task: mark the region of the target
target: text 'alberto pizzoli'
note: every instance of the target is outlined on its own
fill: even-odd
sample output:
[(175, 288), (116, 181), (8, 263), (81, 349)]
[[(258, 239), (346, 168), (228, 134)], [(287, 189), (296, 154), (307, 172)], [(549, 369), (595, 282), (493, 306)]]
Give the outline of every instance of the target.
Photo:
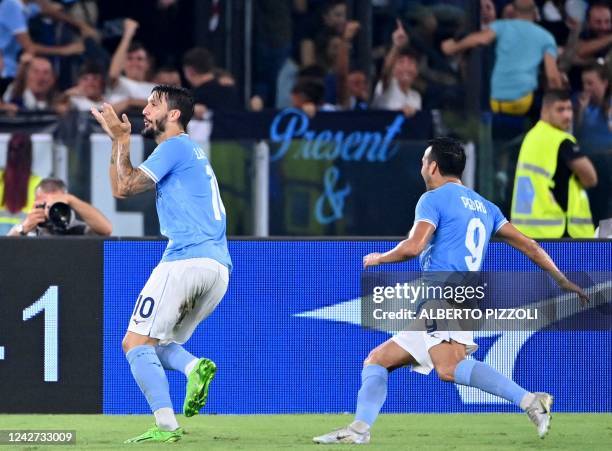
[(407, 309), (400, 309), (396, 311), (386, 311), (380, 308), (372, 310), (372, 315), (375, 320), (479, 320), (483, 319), (490, 320), (538, 320), (538, 308), (499, 308), (495, 309), (491, 308), (483, 309), (431, 308), (424, 308), (418, 311)]

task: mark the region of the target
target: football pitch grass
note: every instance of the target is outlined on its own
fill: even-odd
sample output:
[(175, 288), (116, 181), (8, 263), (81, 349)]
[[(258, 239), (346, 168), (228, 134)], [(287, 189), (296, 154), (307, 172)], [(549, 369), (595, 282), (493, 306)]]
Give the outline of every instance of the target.
[[(251, 416), (215, 415), (201, 415), (190, 418), (177, 417), (187, 434), (179, 442), (166, 444), (122, 444), (123, 440), (140, 434), (152, 425), (152, 416), (57, 415), (0, 415), (0, 429), (76, 429), (77, 444), (60, 449), (111, 450), (132, 448), (198, 450), (299, 450), (344, 449), (391, 450), (514, 450), (518, 449), (559, 450), (612, 450), (612, 414), (553, 414), (551, 433), (543, 440), (538, 438), (535, 429), (524, 414), (407, 414), (402, 415), (382, 415), (373, 428), (371, 443), (365, 447), (341, 445), (317, 445), (312, 443), (312, 437), (345, 425), (353, 419), (348, 415), (255, 415)], [(50, 445), (21, 445), (11, 446), (1, 445), (0, 449), (50, 449)]]

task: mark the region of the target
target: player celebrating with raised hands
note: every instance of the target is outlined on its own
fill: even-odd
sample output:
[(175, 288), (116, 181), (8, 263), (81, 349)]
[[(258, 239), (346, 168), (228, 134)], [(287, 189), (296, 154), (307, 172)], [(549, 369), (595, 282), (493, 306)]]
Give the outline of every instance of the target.
[[(419, 256), (422, 271), (479, 271), (487, 244), (492, 234), (500, 238), (523, 253), (542, 269), (548, 272), (562, 289), (576, 293), (584, 304), (589, 301), (586, 294), (562, 274), (547, 253), (535, 242), (522, 234), (506, 220), (498, 207), (461, 183), (466, 157), (461, 144), (449, 138), (438, 138), (431, 141), (423, 156), (421, 173), (427, 188), (416, 206), (415, 221), (408, 238), (386, 253), (373, 253), (364, 257), (363, 263), (365, 268), (385, 263), (401, 262)], [(428, 375), (434, 367), (441, 380), (473, 387), (503, 398), (520, 407), (535, 425), (542, 439), (550, 428), (552, 396), (546, 393), (531, 393), (485, 363), (465, 357), (478, 349), (471, 331), (445, 331), (428, 329), (427, 331), (403, 331), (371, 351), (364, 363), (361, 388), (358, 393), (355, 419), (349, 426), (312, 439), (317, 443), (343, 443), (362, 444), (370, 442), (370, 430), (386, 399), (388, 374), (395, 369), (408, 365), (418, 372)], [(465, 249), (469, 234), (479, 242), (480, 255), (474, 255)], [(475, 204), (480, 208), (469, 208)]]
[(214, 173), (204, 152), (184, 131), (193, 114), (193, 98), (184, 88), (161, 85), (154, 88), (143, 111), (145, 127), (142, 132), (143, 136), (154, 139), (158, 145), (146, 161), (136, 168), (131, 165), (129, 149), (131, 126), (126, 115), (119, 119), (110, 104), (104, 104), (101, 111), (92, 108), (92, 114), (112, 140), (112, 154), (110, 164), (110, 178), (113, 195), (119, 199), (156, 188), (157, 209), (161, 232), (170, 239), (161, 261), (152, 273), (137, 299), (122, 345), (134, 377), (155, 416), (156, 425), (141, 435), (125, 442), (130, 443), (147, 442), (175, 442), (184, 434), (175, 417), (164, 368), (183, 372), (188, 379), (183, 412), (188, 417), (197, 414), (206, 402), (209, 385), (216, 371), (216, 365), (210, 360), (196, 358), (181, 346), (190, 338), (197, 325), (212, 313), (226, 292), (232, 264), (227, 248), (225, 212)]

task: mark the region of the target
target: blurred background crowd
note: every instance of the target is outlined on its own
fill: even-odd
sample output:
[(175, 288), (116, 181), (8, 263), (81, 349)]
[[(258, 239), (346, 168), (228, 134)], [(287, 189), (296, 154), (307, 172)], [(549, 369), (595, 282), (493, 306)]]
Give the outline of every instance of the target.
[[(420, 111), (437, 111), (436, 134), (449, 133), (481, 144), (474, 122), (490, 125), (489, 173), (477, 172), (476, 189), (488, 179), (489, 189), (481, 188), (509, 213), (514, 168), (523, 136), (539, 119), (542, 94), (547, 89), (564, 89), (570, 92), (573, 108), (571, 131), (599, 174), (599, 185), (589, 192), (594, 219), (612, 217), (611, 192), (612, 113), (610, 91), (612, 67), (612, 17), (610, 0), (254, 0), (250, 1), (190, 0), (133, 0), (129, 1), (61, 0), (0, 0), (0, 113), (6, 117), (51, 112), (60, 116), (109, 102), (120, 112), (139, 115), (154, 84), (182, 85), (193, 89), (197, 119), (218, 111), (267, 111), (294, 106), (313, 116), (318, 111), (395, 110), (410, 118)], [(523, 29), (519, 23), (528, 22), (535, 26)]]

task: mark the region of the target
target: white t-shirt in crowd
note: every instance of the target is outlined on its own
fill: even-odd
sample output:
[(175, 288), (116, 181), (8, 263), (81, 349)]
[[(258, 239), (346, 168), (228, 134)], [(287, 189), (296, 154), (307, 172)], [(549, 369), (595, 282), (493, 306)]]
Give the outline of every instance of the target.
[(128, 99), (142, 99), (146, 100), (155, 86), (153, 83), (132, 80), (124, 76), (120, 76), (117, 81), (117, 84), (111, 88), (108, 94), (107, 101), (112, 104), (118, 102)]
[[(29, 88), (26, 88), (23, 93), (21, 101), (24, 109), (30, 111), (35, 111), (46, 110), (50, 109), (50, 104), (45, 100), (38, 100)], [(4, 94), (3, 99), (4, 102), (9, 103), (12, 101), (14, 86), (14, 81), (7, 88)]]
[(391, 78), (389, 85), (384, 92), (381, 80), (377, 83), (374, 94), (374, 99), (372, 103), (372, 108), (379, 109), (396, 110), (400, 110), (407, 106), (408, 106), (418, 111), (422, 109), (422, 101), (420, 93), (410, 88), (407, 92), (401, 91), (399, 84), (395, 78)]

